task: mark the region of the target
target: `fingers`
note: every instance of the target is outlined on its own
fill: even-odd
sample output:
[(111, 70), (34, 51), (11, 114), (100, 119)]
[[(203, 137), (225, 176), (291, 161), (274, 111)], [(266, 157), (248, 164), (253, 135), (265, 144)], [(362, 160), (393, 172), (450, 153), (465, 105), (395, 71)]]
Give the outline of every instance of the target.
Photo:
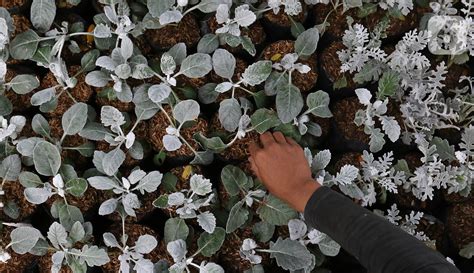
[(259, 149), (260, 151), (260, 148), (257, 143), (250, 143), (248, 146), (249, 152), (251, 156), (255, 157), (256, 154)]
[(299, 145), (296, 141), (291, 138), (287, 137), (285, 137), (286, 141), (291, 145), (300, 147), (299, 146)]
[(260, 179), (260, 174), (257, 166), (253, 158), (251, 157), (249, 157), (249, 160), (251, 168), (255, 175)]
[(266, 132), (260, 136), (260, 141), (263, 147), (265, 147), (275, 142), (275, 140), (273, 136), (270, 132)]
[(287, 142), (284, 135), (280, 132), (279, 131), (274, 133), (273, 134), (274, 139), (275, 137), (276, 142), (280, 143), (281, 144), (287, 144)]

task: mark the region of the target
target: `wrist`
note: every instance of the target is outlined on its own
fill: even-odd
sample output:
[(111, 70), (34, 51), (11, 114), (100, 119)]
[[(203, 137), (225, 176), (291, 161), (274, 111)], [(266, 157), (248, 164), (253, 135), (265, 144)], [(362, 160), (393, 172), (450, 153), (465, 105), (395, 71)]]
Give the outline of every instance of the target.
[(306, 206), (306, 205), (316, 190), (318, 190), (321, 186), (317, 181), (313, 179), (309, 179), (303, 183), (301, 187), (298, 187), (298, 193), (295, 197), (295, 203), (294, 208), (298, 211), (303, 213)]

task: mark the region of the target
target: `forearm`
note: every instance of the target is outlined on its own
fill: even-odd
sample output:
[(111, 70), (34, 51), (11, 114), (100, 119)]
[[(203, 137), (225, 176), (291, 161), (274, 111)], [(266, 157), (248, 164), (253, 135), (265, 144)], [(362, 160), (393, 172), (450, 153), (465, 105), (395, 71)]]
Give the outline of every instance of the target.
[(459, 272), (455, 267), (448, 263), (442, 255), (430, 249), (421, 242), (417, 240), (410, 235), (379, 216), (355, 204), (349, 199), (337, 193), (326, 187), (320, 187), (313, 195), (305, 207), (305, 217), (308, 224), (322, 232), (326, 233), (346, 250), (358, 259), (361, 264), (367, 268), (370, 273), (414, 272), (418, 273), (425, 272), (442, 272), (450, 273)]

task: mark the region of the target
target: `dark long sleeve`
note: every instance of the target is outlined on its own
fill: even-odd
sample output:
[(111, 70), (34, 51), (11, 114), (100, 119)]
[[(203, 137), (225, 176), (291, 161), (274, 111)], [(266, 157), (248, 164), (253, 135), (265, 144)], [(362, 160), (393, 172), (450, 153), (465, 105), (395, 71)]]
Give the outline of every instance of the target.
[(304, 215), (307, 223), (311, 226), (328, 235), (343, 247), (347, 251), (358, 259), (361, 264), (366, 267), (369, 273), (460, 273), (458, 269), (447, 261), (441, 254), (429, 248), (415, 238), (383, 218), (355, 204), (349, 199), (327, 187), (321, 187), (312, 195), (305, 208)]

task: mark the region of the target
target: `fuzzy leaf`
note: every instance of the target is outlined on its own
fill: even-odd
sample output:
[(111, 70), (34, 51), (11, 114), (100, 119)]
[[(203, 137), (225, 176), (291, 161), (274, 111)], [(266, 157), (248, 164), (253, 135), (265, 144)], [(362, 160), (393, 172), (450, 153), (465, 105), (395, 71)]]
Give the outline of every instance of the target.
[(211, 13), (217, 10), (218, 6), (222, 4), (224, 4), (228, 6), (229, 8), (232, 4), (232, 0), (201, 0), (200, 4), (198, 9), (204, 13)]
[(54, 98), (55, 94), (55, 89), (53, 88), (47, 88), (33, 94), (30, 100), (31, 105), (35, 106), (39, 106), (44, 104), (50, 101)]
[(164, 239), (165, 243), (168, 243), (179, 239), (186, 240), (189, 234), (189, 229), (185, 222), (185, 220), (180, 218), (170, 218), (165, 222), (164, 231)]
[(31, 12), (30, 16), (33, 26), (41, 32), (45, 32), (49, 30), (54, 20), (56, 13), (56, 5), (54, 0), (33, 0), (30, 11)]
[(212, 69), (212, 64), (211, 57), (207, 54), (200, 53), (196, 53), (189, 56), (184, 59), (181, 65), (180, 71), (179, 73), (184, 75), (189, 78), (199, 78), (204, 76), (209, 73)]
[(249, 211), (245, 208), (243, 207), (244, 203), (244, 201), (238, 201), (232, 208), (229, 214), (226, 225), (226, 233), (231, 233), (233, 232), (244, 224), (247, 220), (249, 215)]
[(33, 204), (41, 204), (47, 201), (53, 194), (49, 188), (25, 188), (24, 193), (25, 199), (29, 202)]
[(208, 138), (203, 135), (201, 134), (203, 133), (198, 133), (194, 135), (194, 139), (198, 142), (204, 147), (214, 152), (220, 152), (224, 150), (227, 146), (226, 145), (222, 140), (221, 138), (217, 137)]
[(167, 85), (162, 83), (160, 84), (151, 86), (148, 90), (148, 95), (151, 100), (156, 103), (160, 103), (164, 102), (164, 100), (168, 98), (172, 91), (172, 89)]
[[(9, 50), (11, 55), (14, 59), (21, 60), (25, 60), (29, 59), (33, 57), (37, 49), (40, 37), (33, 30), (29, 29), (27, 31), (17, 35), (10, 44)], [(53, 0), (48, 0), (51, 1)]]
[(287, 84), (286, 86), (278, 91), (276, 98), (276, 107), (278, 116), (283, 123), (289, 123), (293, 121), (300, 113), (304, 105), (303, 99), (299, 89), (295, 86), (291, 84)]
[(101, 71), (93, 71), (88, 73), (85, 79), (85, 82), (89, 85), (100, 88), (101, 87), (105, 87), (108, 83), (110, 79), (110, 78), (105, 72)]
[(35, 147), (33, 151), (33, 159), (36, 171), (40, 174), (46, 176), (52, 176), (56, 175), (60, 167), (61, 163), (61, 157), (57, 147), (50, 143), (45, 141), (40, 141)]
[(176, 120), (180, 123), (197, 119), (200, 113), (200, 109), (199, 105), (196, 101), (192, 100), (186, 100), (179, 102), (173, 109), (173, 113)]
[(139, 182), (135, 190), (139, 190), (142, 193), (146, 192), (151, 193), (157, 190), (158, 187), (161, 183), (163, 176), (163, 174), (158, 171), (152, 171), (143, 177)]
[(152, 0), (148, 0), (146, 1), (148, 9), (150, 13), (153, 17), (157, 18), (166, 11), (170, 9), (175, 3), (175, 0), (162, 0), (158, 1)]
[(319, 248), (324, 255), (332, 257), (336, 256), (339, 252), (341, 247), (340, 246), (339, 244), (327, 236), (318, 244)]
[(29, 93), (35, 89), (39, 87), (40, 84), (38, 79), (36, 76), (27, 74), (22, 74), (24, 75), (18, 75), (12, 79), (9, 83), (14, 92), (21, 95)]
[(335, 178), (335, 180), (338, 184), (347, 185), (351, 184), (358, 177), (359, 171), (355, 166), (351, 165), (344, 165), (337, 174)]
[(50, 127), (46, 119), (40, 114), (37, 114), (33, 117), (32, 122), (32, 128), (34, 132), (41, 135), (42, 136), (46, 137), (50, 135)]
[(173, 135), (166, 135), (164, 136), (163, 137), (163, 144), (165, 149), (170, 152), (175, 151), (181, 148), (182, 144), (181, 140), (177, 136)]
[(272, 195), (268, 195), (261, 206), (258, 208), (257, 213), (261, 219), (271, 224), (276, 225), (286, 225), (290, 219), (294, 219), (297, 215), (296, 211), (295, 211), (282, 201), (276, 197)]
[(219, 46), (219, 40), (217, 35), (210, 33), (203, 35), (197, 46), (197, 52), (200, 53), (210, 54), (214, 52)]
[(118, 247), (120, 246), (116, 238), (112, 233), (108, 232), (107, 232), (103, 234), (103, 240), (105, 245), (109, 247)]
[(79, 222), (75, 222), (72, 227), (69, 233), (69, 237), (75, 242), (81, 241), (84, 237), (85, 235), (85, 231), (83, 225)]
[(268, 251), (271, 257), (276, 259), (278, 265), (284, 269), (292, 271), (303, 269), (310, 265), (312, 261), (311, 253), (307, 249), (307, 248), (297, 241), (293, 241), (290, 239), (283, 239), (279, 238), (275, 243), (270, 243), (270, 247)]
[(107, 264), (110, 260), (105, 249), (100, 249), (96, 246), (92, 246), (84, 245), (82, 249), (81, 257), (83, 258), (89, 267), (100, 266)]
[(307, 30), (300, 34), (295, 42), (295, 51), (300, 57), (305, 58), (309, 57), (310, 56), (316, 51), (319, 39), (319, 32), (317, 28), (311, 28)]
[(143, 254), (147, 254), (151, 252), (156, 247), (158, 243), (156, 239), (153, 236), (146, 234), (139, 237), (135, 244), (135, 250), (139, 253)]
[(63, 130), (65, 135), (74, 135), (80, 132), (84, 127), (87, 121), (87, 112), (88, 108), (86, 103), (77, 103), (72, 106), (63, 114), (62, 119), (62, 124)]
[(116, 210), (118, 203), (118, 202), (116, 199), (112, 198), (105, 201), (100, 205), (98, 213), (100, 214), (98, 215), (108, 215), (112, 213)]
[(281, 123), (277, 115), (274, 111), (263, 108), (257, 110), (252, 114), (251, 118), (251, 122), (252, 126), (257, 132), (261, 134), (265, 132), (271, 128), (275, 127), (281, 124)]
[(58, 249), (62, 247), (59, 246), (64, 246), (68, 243), (67, 238), (68, 237), (67, 233), (65, 229), (62, 225), (57, 222), (54, 222), (49, 228), (48, 233), (47, 231), (47, 236), (49, 240), (53, 245), (53, 246)]
[(307, 111), (319, 117), (326, 118), (332, 117), (332, 114), (329, 108), (329, 104), (330, 100), (329, 95), (325, 92), (320, 90), (314, 93), (309, 94), (306, 100), (309, 109)]
[(0, 169), (0, 177), (3, 178), (3, 181), (16, 181), (18, 178), (20, 174), (21, 170), (21, 160), (19, 155), (15, 154), (7, 157), (1, 162)]
[(234, 56), (226, 50), (224, 49), (217, 49), (214, 53), (212, 57), (212, 60), (215, 73), (219, 76), (225, 79), (231, 79), (234, 74), (236, 64), (236, 60)]
[(120, 148), (121, 147), (118, 147), (113, 150), (105, 154), (102, 163), (105, 174), (112, 176), (117, 172), (119, 168), (123, 163), (125, 159), (126, 155), (125, 154)]
[(247, 68), (242, 75), (241, 79), (244, 84), (252, 86), (258, 85), (266, 80), (272, 71), (272, 62), (270, 61), (259, 61), (255, 63), (247, 67)]
[(40, 231), (32, 227), (23, 226), (14, 229), (10, 234), (11, 241), (10, 246), (15, 252), (22, 255), (25, 254), (31, 250), (42, 236)]
[(382, 125), (382, 127), (384, 131), (390, 140), (393, 142), (397, 141), (399, 138), (401, 133), (401, 129), (399, 124), (398, 123), (395, 119), (396, 118), (385, 116), (380, 117), (380, 118)]
[(238, 128), (240, 119), (242, 115), (242, 114), (239, 102), (234, 98), (230, 98), (232, 99), (227, 99), (223, 100), (220, 104), (219, 111), (219, 119), (223, 128), (232, 133), (233, 132)]
[(197, 216), (197, 220), (202, 229), (208, 233), (213, 233), (216, 227), (216, 218), (212, 213), (208, 212), (203, 212)]
[(227, 165), (222, 169), (221, 176), (221, 180), (226, 190), (231, 196), (235, 196), (239, 194), (241, 190), (245, 191), (249, 190), (251, 186), (250, 181), (244, 172), (239, 168), (232, 165)]
[(118, 183), (113, 180), (107, 177), (103, 176), (94, 176), (96, 177), (91, 177), (87, 179), (91, 186), (99, 190), (111, 190), (117, 187), (118, 187)]

